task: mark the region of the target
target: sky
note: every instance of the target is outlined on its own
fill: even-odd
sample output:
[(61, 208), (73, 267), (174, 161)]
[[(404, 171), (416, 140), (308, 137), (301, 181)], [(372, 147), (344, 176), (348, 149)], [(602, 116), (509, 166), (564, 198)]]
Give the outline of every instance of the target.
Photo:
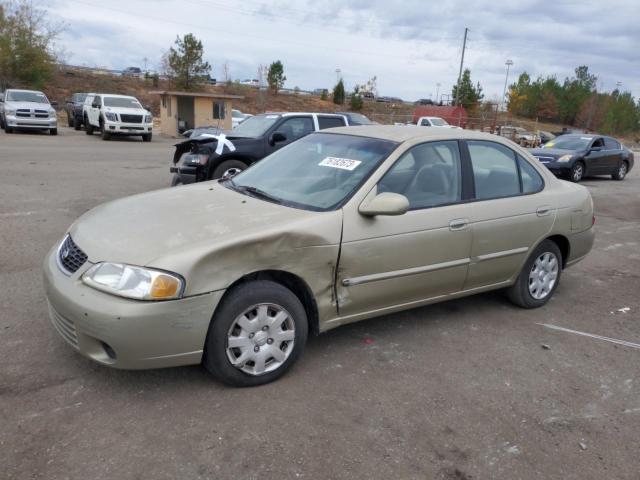
[(228, 63), (231, 80), (257, 78), (258, 67), (279, 59), (284, 65), (287, 88), (332, 88), (340, 74), (349, 90), (376, 75), (378, 94), (412, 100), (450, 93), (457, 80), (465, 28), (469, 29), (463, 67), (470, 69), (472, 81), (481, 83), (486, 100), (502, 98), (506, 76), (506, 60), (513, 60), (508, 77), (511, 84), (524, 70), (533, 77), (553, 75), (563, 82), (580, 65), (588, 65), (591, 72), (598, 76), (598, 90), (608, 92), (618, 87), (640, 96), (640, 4), (638, 0), (576, 1), (547, 1), (443, 0), (438, 2), (423, 0), (178, 0), (40, 0), (40, 6), (47, 9), (51, 20), (65, 23), (66, 28), (56, 43), (68, 64), (121, 69), (132, 66), (157, 70), (163, 53), (171, 47), (177, 36), (192, 33), (203, 42), (205, 59), (213, 66), (211, 76), (222, 80), (224, 64)]

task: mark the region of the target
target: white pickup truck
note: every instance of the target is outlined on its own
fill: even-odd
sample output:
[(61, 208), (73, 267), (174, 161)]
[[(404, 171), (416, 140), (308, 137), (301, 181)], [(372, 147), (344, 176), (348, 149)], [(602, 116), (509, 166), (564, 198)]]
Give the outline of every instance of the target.
[(11, 133), (15, 130), (29, 129), (34, 130), (47, 130), (52, 135), (57, 135), (57, 117), (53, 106), (42, 92), (38, 91), (26, 90), (8, 89), (0, 98), (0, 127), (4, 129), (6, 133)]
[(143, 141), (148, 142), (152, 140), (153, 119), (151, 113), (141, 105), (135, 97), (111, 94), (92, 94), (87, 95), (83, 107), (83, 119), (87, 135), (92, 135), (95, 130), (101, 131), (102, 140), (108, 140), (114, 135), (142, 136)]
[(417, 124), (419, 126), (421, 126), (447, 128), (459, 129), (461, 127), (454, 126), (449, 124), (443, 119), (439, 117), (423, 116), (418, 119)]

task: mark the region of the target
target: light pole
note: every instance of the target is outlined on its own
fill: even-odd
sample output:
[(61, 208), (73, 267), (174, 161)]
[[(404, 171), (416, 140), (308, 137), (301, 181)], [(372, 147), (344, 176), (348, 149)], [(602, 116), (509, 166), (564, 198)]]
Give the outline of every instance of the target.
[(436, 103), (438, 103), (438, 99), (439, 91), (441, 84), (439, 83), (436, 84), (437, 87), (435, 99)]
[(335, 73), (336, 71), (336, 84), (339, 83), (339, 82), (341, 78), (341, 70), (340, 68), (336, 68)]
[(502, 102), (503, 107), (506, 96), (506, 90), (508, 81), (510, 66), (511, 66), (515, 63), (512, 60), (508, 59), (505, 63), (506, 67), (507, 66), (505, 82), (503, 91)]

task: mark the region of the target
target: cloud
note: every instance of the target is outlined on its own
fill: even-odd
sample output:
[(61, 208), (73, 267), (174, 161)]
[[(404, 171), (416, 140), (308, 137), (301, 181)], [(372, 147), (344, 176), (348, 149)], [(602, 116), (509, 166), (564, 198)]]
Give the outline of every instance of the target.
[(457, 77), (464, 27), (470, 29), (465, 65), (471, 69), (473, 81), (480, 81), (488, 99), (501, 95), (504, 84), (506, 58), (514, 60), (511, 81), (525, 69), (532, 77), (554, 75), (561, 80), (572, 75), (575, 67), (585, 64), (599, 77), (599, 86), (611, 90), (619, 82), (636, 96), (640, 95), (640, 80), (637, 75), (640, 58), (640, 13), (634, 0), (589, 1), (553, 3), (529, 0), (509, 2), (455, 0), (437, 3), (414, 0), (392, 3), (387, 0), (306, 0), (293, 3), (289, 0), (181, 0), (130, 1), (116, 0), (106, 3), (95, 0), (55, 0), (49, 4), (50, 13), (71, 26), (60, 41), (75, 63), (121, 68), (140, 64), (147, 57), (151, 66), (158, 64), (160, 57), (172, 44), (176, 36), (191, 32), (203, 40), (207, 60), (214, 65), (213, 75), (221, 79), (223, 62), (229, 61), (233, 78), (254, 78), (259, 65), (278, 59), (283, 61), (289, 85), (309, 89), (332, 86), (335, 82), (335, 68), (341, 68), (348, 88), (377, 74), (380, 94), (412, 99), (433, 95), (440, 83), (440, 92), (448, 94)]

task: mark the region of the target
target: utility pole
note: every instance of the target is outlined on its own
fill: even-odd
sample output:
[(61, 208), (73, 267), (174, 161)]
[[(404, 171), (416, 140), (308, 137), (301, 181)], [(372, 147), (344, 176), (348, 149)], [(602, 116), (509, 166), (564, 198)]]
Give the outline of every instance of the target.
[(506, 96), (506, 90), (508, 81), (510, 65), (511, 67), (514, 63), (512, 60), (508, 59), (505, 64), (507, 66), (505, 82), (504, 86), (502, 99), (501, 104), (501, 108), (504, 104), (504, 103)]
[(436, 103), (438, 103), (438, 99), (439, 91), (441, 84), (438, 82), (436, 85), (437, 87), (435, 99)]
[(340, 82), (341, 76), (341, 70), (340, 68), (336, 68), (335, 72), (336, 74), (336, 84)]
[(464, 57), (465, 53), (466, 46), (467, 36), (469, 29), (465, 27), (463, 44), (459, 72), (458, 81), (457, 79), (456, 97), (454, 100), (454, 106), (458, 104), (459, 97), (460, 93), (460, 85), (463, 68)]

